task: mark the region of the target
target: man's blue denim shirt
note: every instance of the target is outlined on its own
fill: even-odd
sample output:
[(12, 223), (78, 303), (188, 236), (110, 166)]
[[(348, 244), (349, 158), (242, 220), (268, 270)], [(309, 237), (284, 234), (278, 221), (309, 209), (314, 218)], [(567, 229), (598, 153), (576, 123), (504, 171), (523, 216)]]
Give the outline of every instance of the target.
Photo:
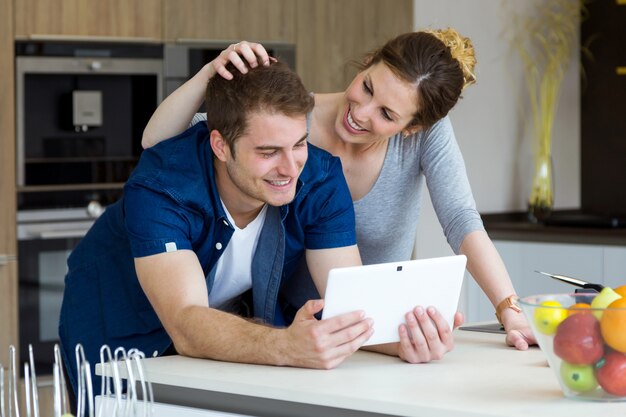
[[(214, 268), (234, 232), (223, 209), (215, 183), (212, 154), (206, 123), (199, 123), (180, 135), (143, 152), (138, 165), (125, 185), (123, 198), (107, 208), (69, 257), (59, 329), (63, 354), (72, 385), (76, 388), (76, 364), (73, 354), (76, 344), (82, 343), (88, 362), (98, 363), (100, 347), (106, 343), (113, 349), (120, 346), (139, 349), (149, 356), (161, 354), (171, 345), (171, 341), (139, 284), (134, 265), (134, 259), (173, 250), (189, 249), (195, 252), (205, 273), (208, 292), (212, 289)], [(309, 144), (307, 161), (299, 179), (294, 200), (288, 205), (277, 208), (269, 207), (252, 265), (253, 315), (267, 323), (283, 323), (276, 308), (278, 291), (282, 278), (291, 276), (305, 249), (322, 249), (356, 245), (354, 210), (339, 159)], [(94, 388), (98, 391), (100, 383), (96, 378)]]

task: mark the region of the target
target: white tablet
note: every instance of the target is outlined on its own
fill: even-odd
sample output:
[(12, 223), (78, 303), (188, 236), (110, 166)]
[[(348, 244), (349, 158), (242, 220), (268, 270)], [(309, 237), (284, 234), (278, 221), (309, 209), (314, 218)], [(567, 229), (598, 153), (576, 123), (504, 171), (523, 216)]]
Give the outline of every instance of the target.
[(332, 269), (329, 273), (325, 297), (325, 305), (322, 315), (322, 319), (357, 310), (362, 310), (374, 320), (374, 333), (365, 345), (395, 342), (399, 341), (398, 326), (406, 321), (404, 315), (418, 305), (425, 307), (432, 306), (436, 307), (446, 319), (452, 329), (454, 315), (457, 309), (467, 258), (463, 255), (445, 257)]

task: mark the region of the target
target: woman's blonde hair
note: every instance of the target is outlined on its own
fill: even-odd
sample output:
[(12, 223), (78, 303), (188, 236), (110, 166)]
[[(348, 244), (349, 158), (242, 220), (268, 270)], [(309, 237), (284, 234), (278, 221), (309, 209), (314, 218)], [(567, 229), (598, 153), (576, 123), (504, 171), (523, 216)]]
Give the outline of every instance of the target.
[(441, 41), (445, 45), (450, 49), (452, 58), (456, 59), (459, 63), (463, 72), (464, 80), (464, 88), (476, 82), (474, 71), (476, 64), (476, 59), (473, 45), (470, 39), (462, 36), (453, 28), (445, 28), (447, 29), (428, 30), (424, 30), (425, 33), (431, 34)]
[(452, 28), (438, 30), (426, 30), (402, 34), (388, 42), (380, 48), (367, 55), (362, 68), (367, 68), (381, 62), (390, 68), (396, 76), (415, 86), (417, 90), (417, 111), (412, 120), (406, 127), (428, 128), (447, 115), (457, 102), (466, 86), (476, 82), (474, 71), (476, 60), (472, 43), (470, 39), (462, 36)]

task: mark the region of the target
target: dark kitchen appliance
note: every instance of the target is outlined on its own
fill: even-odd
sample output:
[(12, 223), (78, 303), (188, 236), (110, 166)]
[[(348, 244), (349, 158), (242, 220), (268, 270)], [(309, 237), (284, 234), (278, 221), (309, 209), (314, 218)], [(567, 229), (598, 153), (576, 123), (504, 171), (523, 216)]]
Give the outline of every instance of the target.
[(38, 373), (51, 372), (53, 344), (57, 342), (58, 322), (68, 255), (107, 206), (121, 196), (123, 185), (140, 157), (142, 131), (162, 97), (162, 44), (149, 44), (16, 41), (17, 191), (20, 357), (27, 357), (28, 345), (32, 344), (36, 353)]
[[(167, 96), (187, 80), (197, 73), (205, 64), (211, 61), (219, 55), (221, 51), (236, 41), (213, 41), (189, 39), (181, 39), (175, 43), (167, 44), (164, 47), (164, 88), (165, 96)], [(262, 41), (262, 43), (270, 55), (277, 57), (287, 63), (291, 69), (296, 70), (295, 65), (295, 45), (290, 43), (266, 41)]]
[(581, 23), (581, 62), (583, 75), (581, 79), (581, 214), (579, 218), (582, 223), (603, 222), (611, 227), (626, 227), (626, 118), (624, 114), (624, 101), (626, 97), (626, 44), (623, 40), (626, 36), (626, 8), (618, 2), (585, 2), (587, 12)]

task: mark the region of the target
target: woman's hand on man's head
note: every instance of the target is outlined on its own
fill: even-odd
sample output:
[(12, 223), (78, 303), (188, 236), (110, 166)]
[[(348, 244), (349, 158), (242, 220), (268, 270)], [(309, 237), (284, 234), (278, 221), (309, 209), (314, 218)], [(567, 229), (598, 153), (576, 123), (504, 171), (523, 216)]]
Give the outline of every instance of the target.
[(243, 74), (247, 73), (249, 68), (254, 68), (260, 65), (269, 65), (271, 58), (262, 44), (245, 41), (241, 41), (230, 45), (220, 53), (221, 54), (208, 64), (209, 69), (213, 74), (217, 73), (224, 78), (229, 80), (233, 78), (233, 74), (226, 68), (230, 62)]

